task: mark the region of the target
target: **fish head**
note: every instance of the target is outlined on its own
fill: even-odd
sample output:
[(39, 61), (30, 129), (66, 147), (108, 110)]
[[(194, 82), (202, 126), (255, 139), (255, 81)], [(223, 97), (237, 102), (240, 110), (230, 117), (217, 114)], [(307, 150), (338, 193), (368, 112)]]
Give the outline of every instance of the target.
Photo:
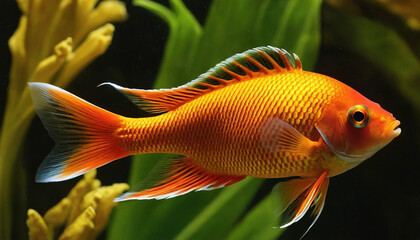
[(400, 122), (394, 118), (392, 114), (385, 110), (378, 104), (366, 98), (359, 93), (353, 90), (351, 94), (346, 95), (348, 96), (334, 99), (325, 108), (319, 120), (315, 126), (323, 139), (328, 146), (339, 158), (348, 162), (360, 162), (365, 160), (392, 141), (396, 137), (401, 133), (401, 129), (399, 128)]

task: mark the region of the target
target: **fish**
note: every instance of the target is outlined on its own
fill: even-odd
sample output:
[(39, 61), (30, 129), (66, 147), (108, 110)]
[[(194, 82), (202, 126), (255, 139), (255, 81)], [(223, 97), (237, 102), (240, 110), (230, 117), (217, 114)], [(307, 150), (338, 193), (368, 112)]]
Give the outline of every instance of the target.
[(124, 193), (114, 201), (121, 201), (136, 199), (163, 199), (175, 197), (194, 191), (215, 189), (229, 186), (248, 177), (262, 178), (291, 179), (279, 182), (272, 191), (279, 197), (281, 227), (286, 227), (298, 221), (311, 209), (314, 220), (312, 226), (321, 213), (324, 206), (330, 178), (343, 173), (359, 165), (389, 143), (401, 133), (400, 122), (378, 104), (365, 97), (347, 85), (333, 78), (317, 73), (303, 70), (301, 61), (296, 54), (290, 54), (285, 50), (270, 46), (264, 46), (251, 49), (228, 58), (187, 84), (169, 89), (150, 90), (126, 88), (109, 82), (101, 84), (113, 87), (124, 95), (140, 108), (150, 113), (150, 117), (136, 118), (124, 117), (96, 106), (62, 89), (46, 83), (30, 82), (29, 86), (36, 112), (49, 134), (55, 141), (55, 146), (40, 165), (36, 177), (36, 182), (54, 182), (70, 179), (115, 160), (132, 155), (157, 152), (175, 154), (168, 162), (162, 165), (158, 175), (138, 189)]

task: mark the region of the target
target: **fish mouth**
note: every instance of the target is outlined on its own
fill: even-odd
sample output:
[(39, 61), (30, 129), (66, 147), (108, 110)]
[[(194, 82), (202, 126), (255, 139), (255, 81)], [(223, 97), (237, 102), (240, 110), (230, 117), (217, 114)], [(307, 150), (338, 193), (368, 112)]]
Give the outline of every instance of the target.
[(390, 134), (392, 138), (394, 138), (400, 135), (401, 132), (401, 128), (397, 127), (400, 125), (400, 121), (396, 120), (395, 121), (391, 123), (388, 129), (389, 129)]

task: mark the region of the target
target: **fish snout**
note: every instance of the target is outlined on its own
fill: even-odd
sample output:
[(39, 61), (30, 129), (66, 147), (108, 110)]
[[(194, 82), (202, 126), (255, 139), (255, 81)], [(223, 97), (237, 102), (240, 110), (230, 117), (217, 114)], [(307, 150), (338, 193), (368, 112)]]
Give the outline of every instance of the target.
[(392, 121), (386, 129), (385, 134), (386, 132), (391, 139), (392, 139), (400, 135), (401, 131), (401, 128), (399, 128), (400, 122), (401, 121), (395, 120), (393, 121)]

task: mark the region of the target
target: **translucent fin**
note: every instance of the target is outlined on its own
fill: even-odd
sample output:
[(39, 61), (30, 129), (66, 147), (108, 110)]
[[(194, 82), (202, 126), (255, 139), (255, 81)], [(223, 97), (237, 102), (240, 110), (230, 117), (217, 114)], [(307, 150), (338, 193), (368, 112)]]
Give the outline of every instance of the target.
[(306, 235), (318, 219), (324, 207), (325, 203), (326, 196), (328, 188), (329, 182), (329, 178), (326, 178), (322, 184), (318, 194), (314, 201), (313, 202), (312, 207), (313, 205), (313, 211), (311, 215), (314, 219), (311, 224), (306, 231), (302, 236), (301, 239)]
[(193, 160), (187, 157), (177, 159), (173, 159), (169, 165), (163, 168), (165, 172), (158, 174), (158, 180), (152, 178), (151, 182), (145, 183), (143, 189), (139, 191), (131, 191), (123, 194), (113, 201), (122, 201), (134, 199), (163, 199), (176, 197), (193, 191), (210, 190), (228, 186), (244, 179), (247, 176), (241, 176), (225, 175), (210, 173), (200, 167), (193, 162)]
[(261, 126), (260, 137), (260, 142), (263, 147), (267, 150), (271, 152), (292, 152), (299, 153), (303, 155), (308, 155), (316, 143), (303, 135), (292, 126), (284, 121), (277, 118), (273, 118), (266, 121), (266, 123)]
[(57, 87), (44, 83), (33, 83), (28, 83), (30, 88), (35, 109), (37, 113), (51, 137), (55, 140), (56, 144), (54, 148), (44, 160), (38, 170), (36, 177), (36, 182), (43, 182), (60, 181), (72, 178), (117, 159), (129, 155), (120, 146), (117, 138), (112, 135), (120, 125), (121, 118), (117, 115), (95, 106)]
[(318, 218), (324, 205), (326, 193), (328, 188), (329, 178), (326, 178), (327, 172), (323, 172), (318, 179), (294, 179), (289, 181), (278, 183), (273, 190), (273, 195), (279, 208), (277, 213), (280, 215), (280, 221), (281, 225), (280, 228), (285, 228), (298, 221), (303, 217), (311, 206), (314, 206), (313, 216), (316, 216), (314, 221), (310, 227), (312, 227), (314, 223)]
[(191, 82), (179, 87), (171, 89), (151, 90), (134, 89), (124, 88), (111, 83), (103, 83), (112, 86), (122, 93), (141, 109), (157, 114), (167, 112), (175, 109), (184, 104), (205, 94), (236, 83), (263, 76), (288, 72), (303, 69), (299, 59), (295, 54), (291, 55), (285, 50), (268, 46), (266, 47), (258, 47), (236, 55), (218, 64), (207, 72)]

